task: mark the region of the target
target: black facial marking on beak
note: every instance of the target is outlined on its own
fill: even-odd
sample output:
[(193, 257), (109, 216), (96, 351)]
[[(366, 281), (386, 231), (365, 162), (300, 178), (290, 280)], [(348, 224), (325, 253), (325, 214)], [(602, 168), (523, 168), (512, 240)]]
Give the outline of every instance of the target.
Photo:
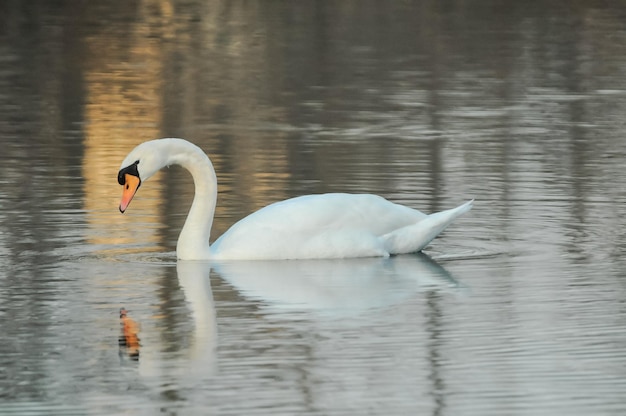
[(125, 174), (130, 174), (139, 178), (139, 175), (137, 167), (139, 163), (139, 159), (132, 164), (126, 167), (121, 169), (118, 173), (118, 183), (121, 185), (125, 185), (126, 180), (125, 178)]

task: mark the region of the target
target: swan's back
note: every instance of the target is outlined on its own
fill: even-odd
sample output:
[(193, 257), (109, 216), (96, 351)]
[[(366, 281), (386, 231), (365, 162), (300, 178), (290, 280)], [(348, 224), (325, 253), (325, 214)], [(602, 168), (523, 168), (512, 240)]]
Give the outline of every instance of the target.
[(334, 258), (388, 255), (380, 236), (423, 220), (427, 216), (416, 210), (390, 202), (380, 196), (365, 194), (346, 194), (335, 193), (329, 194), (303, 196), (271, 204), (236, 223), (211, 246), (212, 257), (220, 259)]

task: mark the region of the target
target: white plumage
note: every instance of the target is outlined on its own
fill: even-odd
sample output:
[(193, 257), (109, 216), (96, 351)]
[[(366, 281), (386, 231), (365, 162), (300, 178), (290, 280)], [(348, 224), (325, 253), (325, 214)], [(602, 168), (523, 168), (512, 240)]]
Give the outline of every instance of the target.
[(429, 215), (408, 207), (396, 204), (376, 195), (336, 193), (301, 196), (272, 204), (240, 220), (209, 247), (209, 238), (217, 197), (217, 180), (211, 161), (200, 148), (182, 139), (161, 139), (145, 142), (136, 147), (123, 161), (119, 175), (120, 184), (124, 184), (124, 177), (130, 174), (138, 176), (139, 180), (135, 189), (126, 189), (119, 210), (124, 211), (140, 184), (161, 168), (173, 164), (179, 164), (191, 172), (195, 185), (195, 194), (193, 203), (177, 244), (177, 258), (191, 260), (218, 259), (300, 259), (386, 256), (419, 251), (448, 226), (454, 219), (471, 209), (473, 200), (465, 203), (456, 208)]

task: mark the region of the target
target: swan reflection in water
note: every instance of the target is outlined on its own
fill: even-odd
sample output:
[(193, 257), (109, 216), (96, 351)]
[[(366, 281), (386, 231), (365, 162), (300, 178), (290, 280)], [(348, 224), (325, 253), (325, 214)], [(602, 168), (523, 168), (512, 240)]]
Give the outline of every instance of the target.
[(356, 314), (371, 308), (388, 306), (410, 297), (417, 291), (436, 288), (456, 288), (458, 284), (446, 270), (425, 254), (418, 253), (413, 255), (406, 255), (384, 258), (338, 259), (286, 261), (253, 261), (213, 263), (214, 269), (221, 277), (245, 296), (258, 300), (268, 307), (281, 309), (312, 310), (325, 314)]
[(355, 316), (370, 309), (395, 305), (421, 291), (444, 290), (458, 291), (462, 286), (441, 266), (425, 254), (420, 253), (413, 255), (405, 255), (388, 258), (276, 261), (234, 261), (230, 262), (192, 261), (177, 261), (178, 279), (194, 320), (194, 330), (189, 357), (189, 368), (202, 372), (215, 369), (218, 330), (215, 310), (210, 281), (211, 268), (226, 282), (234, 287), (243, 297), (260, 302), (261, 309), (277, 309), (284, 313), (271, 315), (273, 319), (277, 317), (288, 319), (290, 315), (284, 312), (310, 312), (311, 319), (326, 317), (344, 317)]

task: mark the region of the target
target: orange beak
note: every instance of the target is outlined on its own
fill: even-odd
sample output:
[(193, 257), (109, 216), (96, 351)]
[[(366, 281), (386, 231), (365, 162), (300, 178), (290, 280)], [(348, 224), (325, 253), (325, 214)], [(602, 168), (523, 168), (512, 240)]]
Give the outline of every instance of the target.
[(138, 189), (141, 184), (140, 178), (134, 175), (126, 173), (124, 176), (125, 181), (123, 186), (124, 188), (122, 196), (119, 207), (120, 212), (124, 213), (134, 196)]

